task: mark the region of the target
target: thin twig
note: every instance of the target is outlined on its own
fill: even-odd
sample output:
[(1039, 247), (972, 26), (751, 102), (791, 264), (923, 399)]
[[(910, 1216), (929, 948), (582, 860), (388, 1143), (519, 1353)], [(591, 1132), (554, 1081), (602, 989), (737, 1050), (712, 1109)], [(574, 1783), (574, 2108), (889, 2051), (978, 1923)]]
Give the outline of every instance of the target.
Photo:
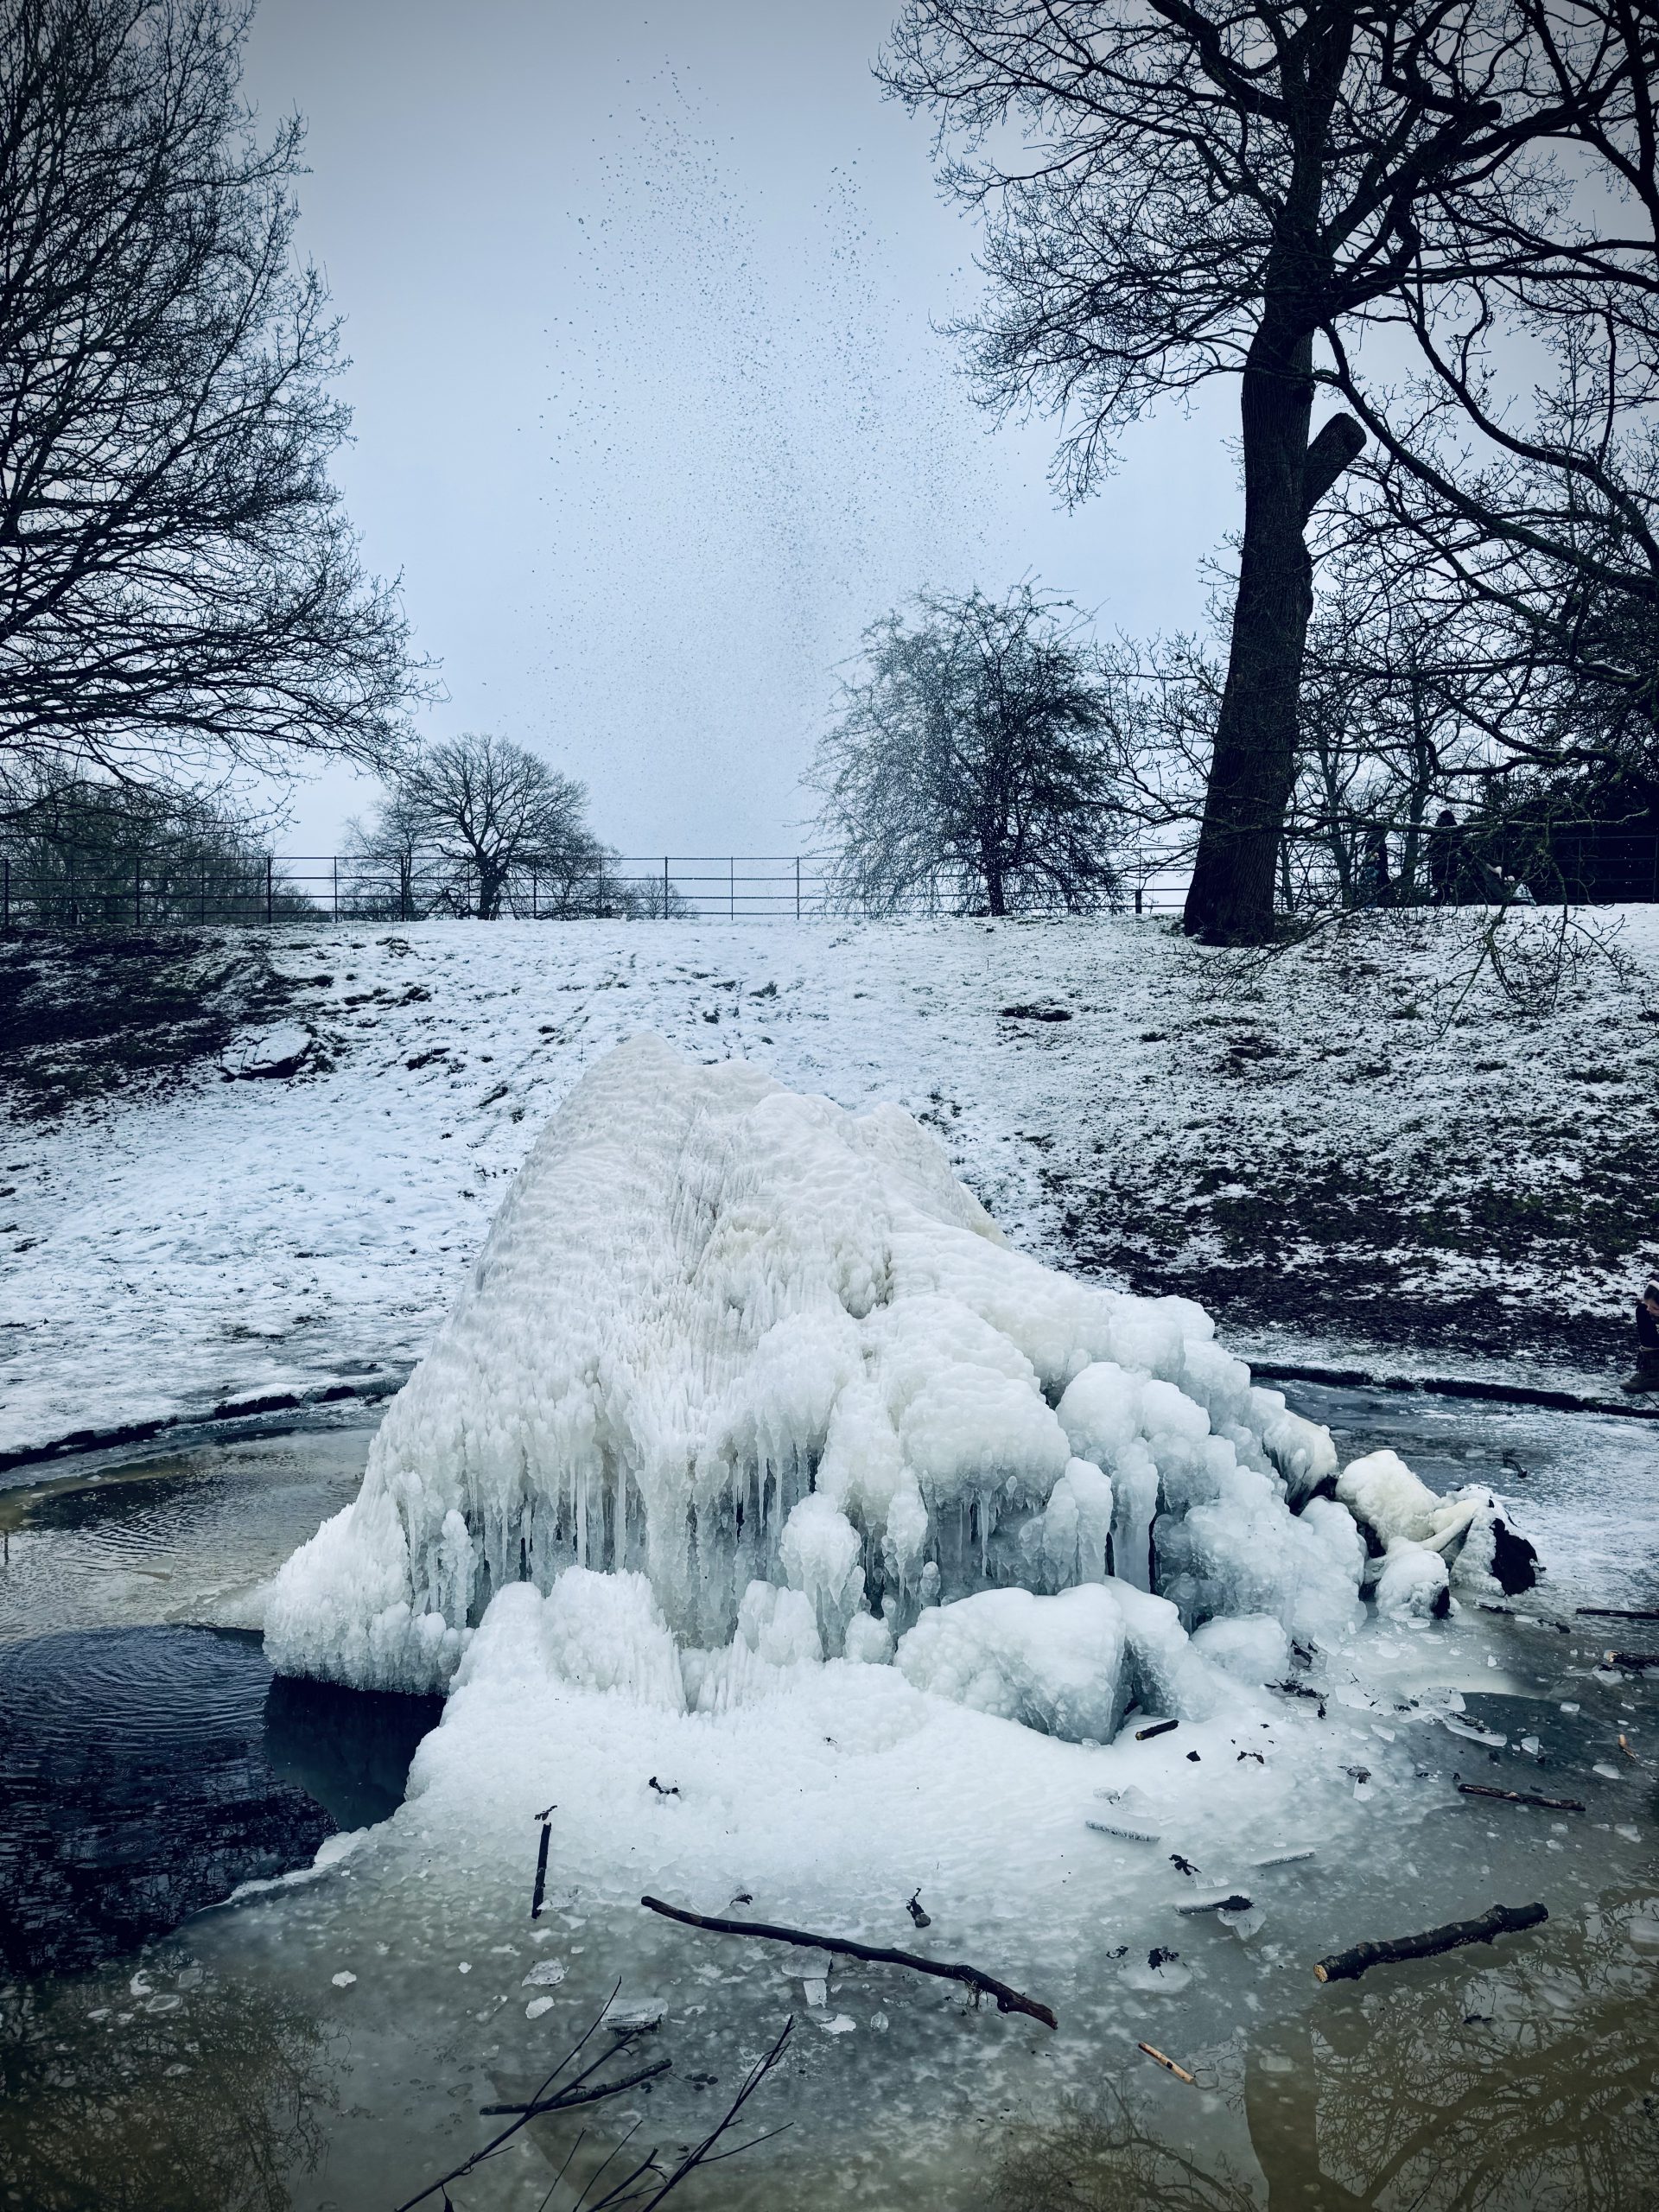
[(721, 2121), (668, 2177), (660, 2189), (646, 2200), (641, 2212), (652, 2212), (679, 2182), (707, 2158), (714, 2145), (734, 2122), (740, 2111), (780, 2060), (792, 2029), (793, 2015), (789, 2017), (770, 2051), (756, 2063)]
[[(497, 2152), (529, 2121), (530, 2113), (521, 2113), (506, 2128), (458, 2166), (441, 2177), (397, 2209), (397, 2212), (410, 2212), (440, 2191), (447, 2195), (448, 2183), (461, 2178)], [(620, 1993), (621, 1983), (620, 1978), (605, 2005), (575, 2044), (557, 2063), (539, 2088), (531, 2103), (539, 2105), (560, 2074), (572, 2063), (598, 2028), (607, 2008)], [(613, 2054), (609, 2050), (568, 2086), (575, 2088)]]
[[(496, 2103), (478, 2108), (481, 2116), (523, 2115), (528, 2119), (544, 2112), (566, 2109), (612, 2097), (671, 2069), (671, 2059), (664, 2058), (620, 2080), (584, 2089), (573, 2086), (546, 2099), (527, 2103)], [(604, 2064), (604, 2057), (594, 2063)]]

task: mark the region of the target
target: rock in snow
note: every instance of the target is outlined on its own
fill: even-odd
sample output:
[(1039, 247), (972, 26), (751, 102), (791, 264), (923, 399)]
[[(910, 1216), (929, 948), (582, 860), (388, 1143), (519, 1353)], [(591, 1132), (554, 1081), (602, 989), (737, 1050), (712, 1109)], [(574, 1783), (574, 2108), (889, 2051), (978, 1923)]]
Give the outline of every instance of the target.
[[(491, 1605), (536, 1643), (542, 1672), (672, 1709), (712, 1712), (751, 1701), (828, 1657), (895, 1663), (913, 1685), (1068, 1738), (1109, 1738), (1128, 1702), (1198, 1719), (1285, 1669), (1287, 1640), (1332, 1643), (1356, 1625), (1364, 1553), (1349, 1512), (1324, 1497), (1338, 1471), (1329, 1432), (1298, 1418), (1217, 1344), (1209, 1317), (1185, 1299), (1139, 1299), (1077, 1281), (1011, 1249), (929, 1136), (896, 1107), (854, 1116), (735, 1062), (696, 1066), (644, 1036), (596, 1065), (544, 1131), (501, 1209), (467, 1288), (380, 1427), (359, 1497), (287, 1561), (268, 1595), (266, 1649), (278, 1670), (406, 1691), (447, 1687)], [(1442, 1505), (1404, 1470), (1351, 1501), (1367, 1524), (1410, 1541)]]

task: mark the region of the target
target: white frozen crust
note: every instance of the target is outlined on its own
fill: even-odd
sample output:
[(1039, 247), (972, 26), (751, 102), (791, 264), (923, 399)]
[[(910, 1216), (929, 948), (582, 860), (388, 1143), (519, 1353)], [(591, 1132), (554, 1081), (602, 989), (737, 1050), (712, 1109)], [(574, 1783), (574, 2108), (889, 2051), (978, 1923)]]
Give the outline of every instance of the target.
[[(897, 1662), (911, 1680), (1067, 1735), (1103, 1735), (1126, 1698), (1209, 1709), (1233, 1677), (1280, 1668), (1285, 1640), (1333, 1642), (1356, 1624), (1363, 1550), (1348, 1513), (1310, 1495), (1337, 1473), (1329, 1432), (1297, 1417), (1218, 1345), (1204, 1311), (1185, 1299), (1138, 1299), (1077, 1281), (1011, 1249), (925, 1131), (893, 1106), (858, 1116), (787, 1090), (741, 1062), (696, 1066), (644, 1035), (597, 1063), (543, 1132), (502, 1206), (468, 1286), (376, 1436), (359, 1497), (286, 1562), (267, 1598), (266, 1646), (277, 1669), (380, 1688), (446, 1688), (492, 1600), (525, 1582), (546, 1596), (547, 1659), (561, 1678), (709, 1711), (758, 1693), (783, 1671), (837, 1656)], [(1192, 1649), (1186, 1630), (1238, 1616), (1251, 1627)], [(629, 1580), (600, 1597), (578, 1567)]]

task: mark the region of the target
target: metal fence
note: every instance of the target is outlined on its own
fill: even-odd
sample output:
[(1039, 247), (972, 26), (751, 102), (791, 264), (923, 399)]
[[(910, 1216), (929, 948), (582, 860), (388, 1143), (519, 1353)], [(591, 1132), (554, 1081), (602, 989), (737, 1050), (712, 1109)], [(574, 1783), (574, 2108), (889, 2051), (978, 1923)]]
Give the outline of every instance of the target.
[[(141, 857), (123, 867), (76, 865), (73, 854), (59, 854), (50, 872), (0, 853), (0, 928), (104, 931), (188, 925), (275, 925), (319, 921), (400, 922), (477, 913), (479, 887), (474, 871), (415, 856), (400, 867), (349, 855), (268, 855), (192, 867)], [(573, 873), (530, 864), (511, 869), (498, 890), (498, 912), (504, 917), (532, 921), (589, 918), (737, 920), (844, 918), (826, 855), (613, 857), (597, 869)], [(1124, 904), (1137, 913), (1179, 912), (1185, 893), (1185, 872), (1138, 861), (1124, 869)], [(918, 889), (897, 911), (908, 917), (963, 912), (957, 886), (942, 879)]]
[[(169, 855), (142, 855), (119, 864), (56, 848), (46, 861), (37, 849), (25, 855), (0, 852), (0, 929), (123, 931), (175, 926), (305, 925), (325, 919), (385, 924), (477, 913), (479, 886), (473, 870), (416, 855), (401, 867), (350, 855), (261, 855), (181, 861)], [(499, 886), (495, 907), (501, 917), (533, 921), (588, 918), (740, 920), (844, 918), (829, 855), (611, 857), (598, 868), (574, 873), (530, 864), (512, 869)], [(1452, 879), (1414, 894), (1433, 903), (1477, 903), (1512, 895), (1518, 882), (1542, 903), (1603, 904), (1659, 902), (1659, 830), (1571, 822), (1542, 828), (1469, 827)], [(1122, 857), (1122, 906), (1137, 915), (1179, 918), (1185, 905), (1191, 865), (1167, 849)], [(958, 880), (944, 877), (918, 889), (895, 910), (906, 917), (982, 912), (963, 898)]]

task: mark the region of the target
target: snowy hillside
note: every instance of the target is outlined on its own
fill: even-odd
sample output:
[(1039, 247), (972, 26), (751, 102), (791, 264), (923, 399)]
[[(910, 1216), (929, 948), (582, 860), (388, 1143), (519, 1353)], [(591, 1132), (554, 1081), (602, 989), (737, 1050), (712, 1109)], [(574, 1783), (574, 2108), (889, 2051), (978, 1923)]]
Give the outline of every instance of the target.
[[(1382, 1347), (1379, 1365), (1433, 1372), (1518, 1362), (1537, 1378), (1607, 1383), (1622, 1357), (1626, 1300), (1659, 1259), (1650, 1163), (1659, 1116), (1659, 909), (1624, 916), (1624, 977), (1599, 962), (1554, 1019), (1523, 1019), (1485, 979), (1462, 1001), (1461, 916), (1412, 941), (1306, 947), (1257, 970), (1189, 945), (1153, 921), (877, 925), (621, 924), (332, 927), (270, 938), (264, 1016), (177, 1071), (57, 1102), (14, 1054), (0, 1199), (6, 1274), (0, 1321), (0, 1451), (245, 1398), (404, 1371), (425, 1349), (480, 1246), (497, 1199), (553, 1109), (600, 1053), (639, 1032), (655, 1032), (697, 1060), (749, 1059), (790, 1086), (855, 1108), (896, 1102), (939, 1134), (955, 1167), (1017, 1247), (1115, 1285), (1198, 1297), (1234, 1348), (1294, 1357)], [(220, 954), (266, 940), (208, 939)]]

